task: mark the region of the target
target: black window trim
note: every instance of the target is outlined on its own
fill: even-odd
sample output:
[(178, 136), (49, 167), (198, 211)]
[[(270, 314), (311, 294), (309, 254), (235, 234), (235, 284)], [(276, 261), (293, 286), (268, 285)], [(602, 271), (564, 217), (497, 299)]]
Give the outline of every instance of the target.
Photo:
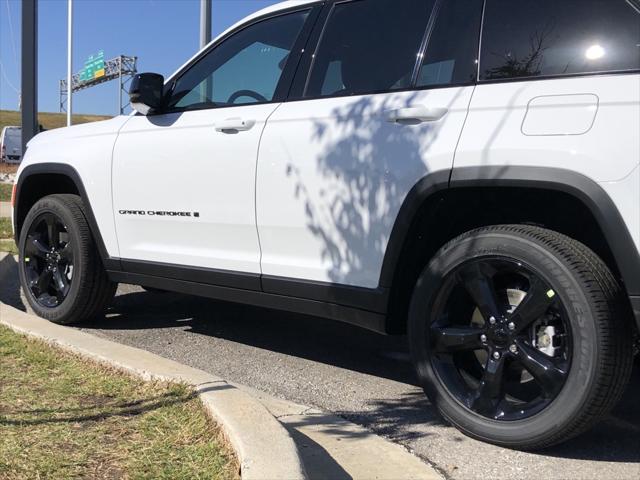
[(532, 82), (548, 80), (559, 80), (586, 77), (602, 77), (628, 75), (640, 74), (640, 69), (628, 69), (626, 70), (616, 70), (596, 72), (586, 72), (552, 75), (544, 75), (528, 77), (520, 77), (482, 80), (478, 79), (478, 86), (483, 85), (523, 82)]
[(441, 7), (443, 0), (435, 0), (431, 14), (426, 26), (425, 31), (416, 59), (413, 71), (411, 76), (410, 87), (415, 88), (417, 87), (420, 71), (423, 65), (428, 46), (430, 42)]
[[(336, 4), (348, 3), (361, 0), (325, 0), (324, 7), (316, 21), (316, 25), (308, 40), (308, 44), (302, 57), (299, 61), (298, 69), (295, 74), (290, 92), (284, 102), (293, 102), (352, 97), (418, 91), (422, 91), (475, 86), (478, 84), (478, 75), (471, 81), (439, 85), (417, 86), (418, 75), (412, 70), (412, 83), (406, 88), (392, 90), (384, 89), (355, 94), (305, 96), (306, 91), (316, 55), (333, 9)], [(434, 6), (430, 15), (430, 19), (425, 27), (425, 33), (416, 63), (417, 73), (419, 74), (420, 65), (428, 48), (428, 43), (435, 28), (437, 17), (442, 5), (445, 0), (435, 0)], [(480, 44), (486, 0), (483, 0), (482, 16), (477, 36), (478, 52), (477, 58), (479, 67)]]
[(291, 51), (294, 55), (289, 56), (275, 90), (272, 100), (265, 102), (255, 102), (247, 104), (207, 106), (192, 108), (168, 108), (153, 115), (161, 115), (204, 110), (212, 110), (282, 103), (287, 99), (300, 60), (304, 53), (304, 48), (312, 32), (319, 14), (324, 5), (325, 1), (319, 1), (298, 5), (294, 5), (288, 8), (258, 16), (230, 31), (202, 51), (186, 65), (166, 80), (164, 96), (168, 99), (172, 93), (177, 80), (183, 76), (213, 50), (231, 37), (252, 26), (267, 20), (294, 13), (308, 11), (308, 15), (296, 40)]
[(478, 86), (496, 84), (518, 82), (526, 82), (550, 80), (557, 80), (584, 77), (598, 77), (609, 76), (630, 75), (640, 73), (640, 68), (633, 69), (615, 70), (592, 72), (580, 72), (564, 74), (544, 75), (525, 77), (520, 77), (493, 79), (481, 79), (482, 57), (482, 46), (484, 31), (486, 9), (488, 0), (484, 0), (478, 50), (478, 65), (476, 81)]
[[(482, 7), (478, 32), (476, 37), (477, 51), (476, 59), (477, 63), (476, 75), (473, 80), (465, 82), (458, 82), (447, 84), (419, 86), (417, 84), (419, 77), (420, 70), (423, 66), (423, 62), (431, 40), (432, 34), (437, 24), (437, 20), (443, 5), (446, 0), (436, 0), (430, 21), (428, 25), (428, 29), (425, 35), (426, 41), (417, 61), (416, 65), (415, 78), (413, 85), (409, 90), (414, 91), (437, 90), (435, 89), (476, 86), (479, 82), (481, 44), (485, 10), (487, 0), (482, 0)], [(406, 91), (404, 90), (393, 90), (396, 91)]]
[(485, 19), (487, 4), (487, 0), (483, 0), (483, 4), (481, 16), (479, 33), (477, 54), (476, 57), (477, 64), (476, 73), (476, 84), (480, 83), (481, 62), (482, 44), (483, 40)]

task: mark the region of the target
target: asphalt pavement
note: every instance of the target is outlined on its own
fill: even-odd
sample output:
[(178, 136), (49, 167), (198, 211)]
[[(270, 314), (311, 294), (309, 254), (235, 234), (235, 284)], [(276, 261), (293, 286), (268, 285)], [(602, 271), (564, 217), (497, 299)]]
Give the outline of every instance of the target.
[[(81, 326), (82, 330), (129, 345), (135, 346), (212, 373), (233, 382), (249, 386), (284, 399), (330, 411), (403, 445), (451, 479), (639, 479), (640, 473), (640, 362), (636, 361), (632, 379), (624, 398), (614, 412), (590, 432), (565, 444), (542, 452), (524, 453), (496, 447), (467, 438), (440, 419), (416, 383), (404, 337), (386, 337), (333, 321), (168, 293), (149, 293), (137, 287), (120, 286), (116, 299), (105, 320), (95, 324)], [(21, 307), (19, 297), (4, 275), (0, 300)]]

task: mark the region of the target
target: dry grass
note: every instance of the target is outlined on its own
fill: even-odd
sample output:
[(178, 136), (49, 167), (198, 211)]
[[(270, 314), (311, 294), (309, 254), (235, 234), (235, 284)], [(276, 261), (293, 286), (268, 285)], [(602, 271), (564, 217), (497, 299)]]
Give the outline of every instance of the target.
[(0, 201), (5, 202), (9, 202), (11, 199), (11, 195), (13, 184), (1, 183), (0, 184)]
[(5, 479), (43, 478), (54, 479), (79, 478), (89, 479), (150, 478), (157, 479), (238, 478), (236, 461), (225, 445), (219, 430), (206, 415), (198, 399), (190, 389), (182, 385), (144, 382), (53, 348), (38, 341), (33, 341), (0, 327), (0, 476)]
[[(42, 112), (38, 114), (38, 121), (47, 130), (66, 126), (66, 113), (54, 113)], [(21, 125), (20, 111), (0, 110), (0, 130), (5, 126), (17, 125), (17, 126)], [(92, 122), (111, 118), (110, 116), (94, 115), (81, 115), (73, 115), (73, 123), (78, 124)]]
[(5, 239), (14, 237), (13, 236), (13, 234), (11, 220), (10, 218), (0, 218), (0, 239)]
[(12, 164), (0, 163), (0, 173), (16, 173), (18, 169), (19, 165), (17, 164)]
[(0, 252), (8, 252), (14, 255), (18, 255), (17, 247), (13, 239), (13, 233), (11, 223), (11, 219), (7, 218), (0, 218)]
[(18, 250), (16, 245), (13, 239), (0, 239), (0, 252), (7, 252), (13, 255), (18, 255)]

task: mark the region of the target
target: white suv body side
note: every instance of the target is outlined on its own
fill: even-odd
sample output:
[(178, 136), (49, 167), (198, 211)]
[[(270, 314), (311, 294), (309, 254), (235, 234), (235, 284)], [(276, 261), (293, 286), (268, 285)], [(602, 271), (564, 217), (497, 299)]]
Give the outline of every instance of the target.
[[(35, 163), (67, 164), (78, 172), (88, 196), (108, 257), (197, 267), (375, 289), (379, 286), (387, 248), (399, 211), (412, 188), (424, 177), (467, 167), (535, 167), (569, 170), (597, 182), (609, 195), (623, 218), (636, 247), (640, 248), (640, 142), (640, 75), (626, 74), (497, 83), (283, 102), (191, 111), (152, 117), (133, 115), (41, 134), (31, 141), (19, 173)], [(215, 45), (256, 19), (318, 3), (293, 1), (264, 9), (228, 29), (178, 70), (167, 84)], [(392, 115), (423, 108), (440, 114), (417, 125), (403, 123)], [(232, 135), (217, 131), (214, 126), (230, 119), (248, 119), (252, 128)], [(135, 214), (157, 211), (198, 214), (197, 222), (191, 217)]]

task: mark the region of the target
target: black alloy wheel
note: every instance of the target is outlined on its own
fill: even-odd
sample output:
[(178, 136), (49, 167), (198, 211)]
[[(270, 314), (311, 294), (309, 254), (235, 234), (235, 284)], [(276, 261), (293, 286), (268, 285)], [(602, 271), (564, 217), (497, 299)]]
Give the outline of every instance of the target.
[(431, 335), (432, 364), (437, 374), (456, 399), (467, 408), (484, 417), (497, 420), (517, 420), (533, 416), (551, 404), (564, 385), (571, 365), (571, 329), (564, 306), (549, 284), (528, 266), (508, 258), (495, 257), (467, 261), (447, 275), (435, 303)]
[(608, 267), (593, 251), (577, 241), (553, 231), (528, 225), (496, 225), (470, 231), (450, 241), (437, 252), (418, 277), (409, 308), (408, 335), (412, 358), (420, 384), (443, 418), (471, 437), (505, 447), (526, 450), (537, 450), (563, 442), (587, 430), (605, 416), (622, 396), (631, 373), (633, 355), (632, 315), (623, 291)]
[(29, 228), (22, 258), (28, 287), (35, 300), (42, 306), (46, 308), (53, 308), (59, 306), (66, 298), (70, 290), (73, 279), (74, 261), (73, 247), (67, 228), (60, 217), (53, 213), (44, 213), (35, 219)]
[(70, 194), (54, 194), (42, 198), (35, 202), (21, 223), (18, 245), (20, 255), (19, 268), (20, 281), (28, 307), (39, 316), (59, 324), (71, 324), (101, 317), (115, 294), (117, 284), (110, 280), (104, 268), (87, 219), (86, 208), (79, 196)]

